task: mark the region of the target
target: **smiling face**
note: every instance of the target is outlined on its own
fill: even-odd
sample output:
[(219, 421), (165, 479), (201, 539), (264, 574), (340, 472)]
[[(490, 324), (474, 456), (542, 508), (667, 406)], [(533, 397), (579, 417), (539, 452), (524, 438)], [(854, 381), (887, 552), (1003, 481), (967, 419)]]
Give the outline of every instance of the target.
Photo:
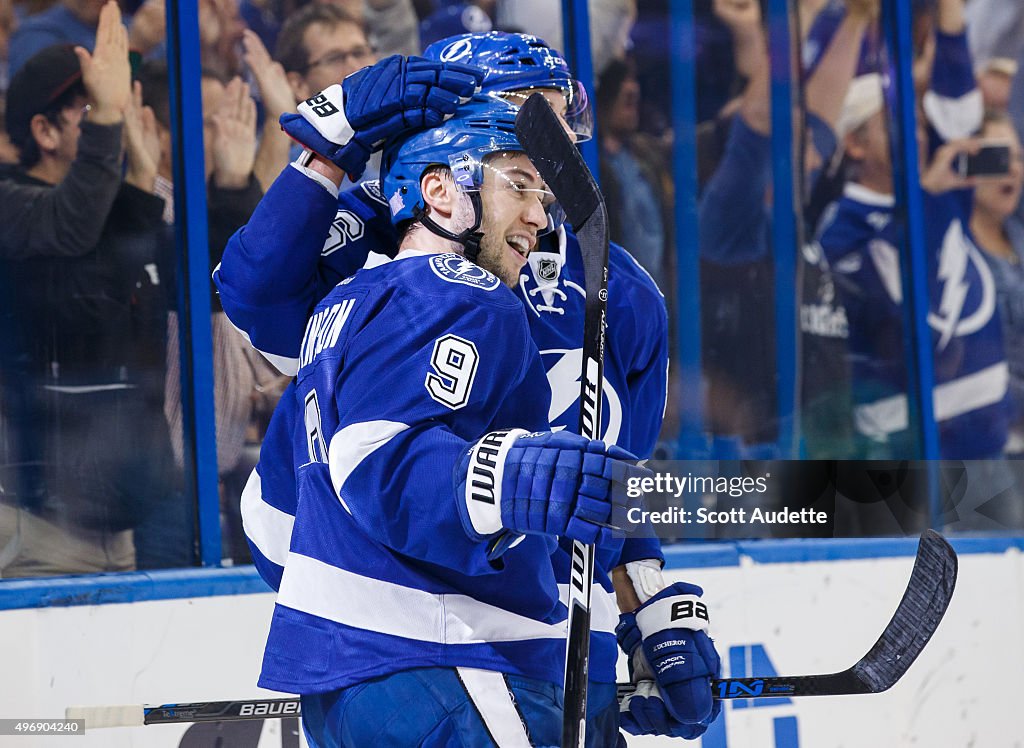
[[(553, 199), (537, 172), (525, 154), (513, 152), (493, 154), (484, 160), (483, 183), (480, 193), (483, 214), (480, 228), (483, 238), (477, 264), (492, 272), (508, 286), (513, 287), (518, 283), (520, 271), (526, 263), (528, 254), (537, 246), (537, 236), (548, 228), (546, 207)], [(459, 215), (460, 225), (471, 225), (472, 216)], [(470, 201), (464, 200), (459, 204), (461, 214)]]

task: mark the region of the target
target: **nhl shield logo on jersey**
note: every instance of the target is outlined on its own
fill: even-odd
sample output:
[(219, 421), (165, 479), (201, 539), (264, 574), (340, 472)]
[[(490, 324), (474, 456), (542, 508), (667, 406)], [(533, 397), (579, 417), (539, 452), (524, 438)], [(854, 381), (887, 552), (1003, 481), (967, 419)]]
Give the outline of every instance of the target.
[(548, 282), (556, 280), (559, 274), (559, 263), (554, 259), (543, 258), (538, 261), (537, 268), (537, 272), (539, 279)]
[(430, 265), (433, 272), (444, 281), (458, 283), (481, 288), (488, 291), (494, 290), (502, 283), (495, 275), (459, 255), (450, 253), (431, 256)]

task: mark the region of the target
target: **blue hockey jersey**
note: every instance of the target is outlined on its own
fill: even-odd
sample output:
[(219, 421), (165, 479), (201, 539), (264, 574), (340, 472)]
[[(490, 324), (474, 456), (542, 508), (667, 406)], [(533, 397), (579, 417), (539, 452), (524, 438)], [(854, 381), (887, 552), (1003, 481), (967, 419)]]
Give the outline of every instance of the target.
[(277, 423), (263, 445), (263, 463), (294, 464), (298, 500), (259, 685), (302, 694), (331, 690), (400, 670), (424, 666), (475, 667), (555, 681), (561, 678), (566, 612), (559, 601), (550, 558), (555, 540), (533, 535), (505, 553), (498, 565), (487, 561), (486, 544), (468, 536), (459, 514), (452, 469), (471, 444), (490, 431), (513, 427), (545, 431), (549, 389), (518, 300), (495, 276), (456, 255), (407, 252), (385, 267), (361, 271), (330, 293), (314, 310), (301, 345), (298, 374), (283, 409), (292, 413), (286, 428)]
[[(934, 407), (939, 429), (940, 453), (944, 459), (979, 459), (999, 456), (1006, 440), (1011, 411), (1008, 393), (1008, 375), (992, 274), (968, 230), (974, 192), (963, 190), (936, 195), (924, 193), (929, 314), (935, 372)], [(894, 214), (894, 199), (851, 182), (842, 198), (824, 215), (817, 239), (832, 269), (849, 316), (849, 344), (852, 366), (855, 429), (867, 442), (865, 457), (887, 459), (914, 457), (906, 395), (907, 382), (900, 268), (902, 230)], [(933, 152), (943, 141), (968, 135), (981, 125), (981, 99), (975, 85), (964, 35), (939, 35), (931, 89), (924, 98)]]
[[(234, 235), (214, 276), (226, 314), (260, 351), (286, 373), (295, 371), (299, 355), (298, 344), (313, 304), (360, 267), (386, 262), (388, 257), (373, 250), (398, 246), (386, 204), (376, 182), (365, 183), (334, 198), (323, 186), (291, 167), (272, 185), (247, 225)], [(665, 302), (655, 283), (625, 250), (613, 244), (610, 250), (608, 331), (605, 361), (603, 437), (644, 458), (651, 454), (661, 427), (666, 400), (668, 352)], [(584, 297), (582, 256), (575, 235), (561, 230), (544, 238), (522, 273), (516, 293), (522, 298), (533, 339), (539, 348), (552, 393), (548, 416), (553, 428), (578, 428)], [(284, 466), (263, 460), (251, 477), (242, 498), (245, 527), (256, 565), (268, 583), (277, 589), (294, 511), (294, 486)], [(651, 538), (630, 538), (617, 558), (608, 550), (599, 553), (593, 598), (592, 680), (614, 683), (617, 651), (614, 630), (619, 618), (608, 570), (616, 565), (644, 558), (662, 558), (659, 542)], [(567, 600), (568, 555), (556, 554), (554, 561), (563, 596)], [(275, 431), (291, 415), (276, 412), (268, 433)], [(280, 237), (302, 237), (299, 243), (283, 246)]]

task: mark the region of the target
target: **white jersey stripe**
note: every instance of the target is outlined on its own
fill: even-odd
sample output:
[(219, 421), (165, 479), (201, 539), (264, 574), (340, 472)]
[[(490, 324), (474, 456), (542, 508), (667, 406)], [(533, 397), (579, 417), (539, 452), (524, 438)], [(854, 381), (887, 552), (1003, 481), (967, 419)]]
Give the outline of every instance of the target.
[(247, 343), (260, 353), (263, 357), (281, 373), (288, 376), (296, 376), (299, 366), (299, 358), (295, 357), (293, 358), (274, 354), (261, 350), (253, 344), (247, 332), (237, 327), (228, 317), (228, 320), (232, 327), (237, 330)]
[[(1008, 389), (1009, 377), (1008, 364), (1004, 361), (961, 378), (935, 386), (933, 397), (936, 422), (941, 422), (999, 402), (1003, 399)], [(896, 395), (854, 408), (855, 423), (859, 433), (878, 438), (909, 428), (906, 395)]]
[(382, 447), (396, 435), (409, 428), (405, 423), (380, 420), (355, 423), (340, 430), (333, 436), (328, 447), (328, 459), (332, 483), (336, 493), (345, 509), (352, 514), (342, 495), (344, 483), (361, 462), (374, 451)]
[(473, 668), (457, 668), (457, 674), (495, 742), (497, 748), (530, 748), (531, 745), (520, 715), (513, 701), (507, 685), (501, 673)]
[[(591, 594), (591, 631), (606, 633), (614, 633), (619, 620), (619, 611), (614, 593), (607, 592), (599, 583), (595, 582), (592, 587)], [(560, 599), (563, 607), (568, 599), (569, 584), (558, 584)]]
[(272, 506), (263, 499), (261, 478), (254, 468), (241, 494), (240, 507), (244, 533), (266, 558), (273, 563), (283, 566), (287, 558), (294, 521), (293, 516)]
[(415, 640), (445, 644), (476, 644), (504, 641), (524, 641), (534, 639), (560, 639), (566, 636), (566, 621), (550, 625), (459, 594), (436, 594), (360, 575), (328, 564), (308, 556), (293, 552), (289, 556), (277, 601), (281, 605), (347, 626)]

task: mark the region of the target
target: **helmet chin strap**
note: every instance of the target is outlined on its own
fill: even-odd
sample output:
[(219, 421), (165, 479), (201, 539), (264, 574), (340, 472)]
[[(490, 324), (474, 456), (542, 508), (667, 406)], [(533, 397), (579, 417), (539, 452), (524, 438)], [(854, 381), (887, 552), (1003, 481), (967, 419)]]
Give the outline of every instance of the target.
[(414, 217), (423, 224), (423, 226), (436, 235), (457, 243), (463, 246), (465, 257), (475, 263), (479, 257), (483, 235), (479, 230), (482, 217), (482, 203), (479, 192), (468, 192), (474, 213), (474, 222), (470, 227), (457, 234), (442, 227), (430, 217), (427, 209), (418, 207), (414, 209)]

